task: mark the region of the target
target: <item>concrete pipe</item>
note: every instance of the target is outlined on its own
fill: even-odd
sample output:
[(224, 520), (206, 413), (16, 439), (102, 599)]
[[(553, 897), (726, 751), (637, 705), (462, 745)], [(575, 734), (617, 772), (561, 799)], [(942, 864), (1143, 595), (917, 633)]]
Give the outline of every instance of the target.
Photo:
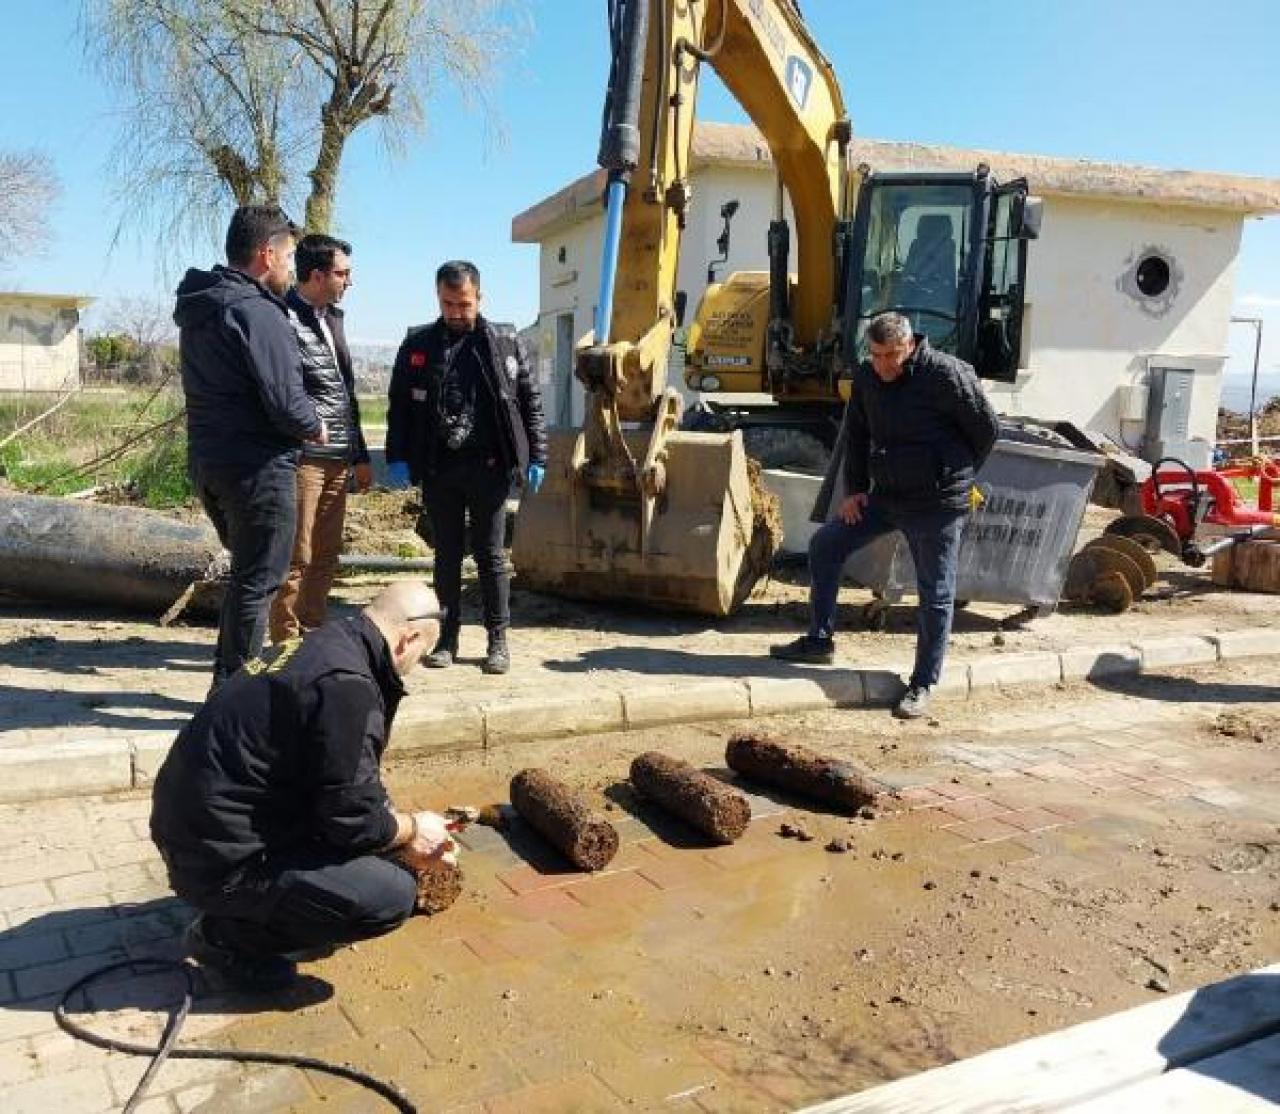
[(746, 779), (771, 785), (851, 811), (873, 803), (877, 794), (876, 787), (862, 772), (849, 763), (821, 755), (805, 747), (762, 735), (741, 734), (731, 737), (726, 749), (726, 764)]
[(222, 548), (215, 533), (207, 524), (185, 524), (151, 511), (25, 495), (0, 494), (0, 589), (25, 597), (61, 604), (86, 603), (163, 614), (189, 587), (206, 579), (217, 564)]
[(639, 793), (720, 843), (727, 844), (735, 842), (747, 828), (751, 815), (749, 802), (742, 794), (686, 762), (657, 752), (647, 752), (634, 759), (631, 765), (630, 780)]
[(577, 792), (542, 769), (531, 768), (519, 772), (512, 780), (510, 787), (511, 802), (518, 814), (581, 870), (598, 871), (607, 866), (618, 850), (619, 838), (617, 831), (607, 819), (593, 812)]

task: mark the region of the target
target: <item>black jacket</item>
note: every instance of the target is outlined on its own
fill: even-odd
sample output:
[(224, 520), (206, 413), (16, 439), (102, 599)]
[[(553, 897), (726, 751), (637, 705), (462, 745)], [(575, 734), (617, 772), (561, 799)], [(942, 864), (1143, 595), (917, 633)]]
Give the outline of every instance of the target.
[(296, 340), (283, 302), (257, 281), (239, 271), (215, 265), (212, 271), (189, 270), (178, 287), (174, 318), (178, 328), (181, 372), (186, 404), (190, 458), (194, 465), (251, 470), (282, 454), (296, 451), (303, 440), (319, 435), (320, 427), (315, 408), (304, 392)]
[(368, 463), (369, 457), (362, 432), (353, 368), (343, 326), (343, 311), (337, 306), (328, 307), (326, 317), (335, 348), (330, 347), (325, 337), (317, 311), (293, 288), (286, 295), (289, 319), (297, 338), (305, 391), (314, 404), (317, 414), (326, 424), (328, 444), (309, 443), (302, 448), (304, 458), (342, 460), (354, 463)]
[[(447, 328), (441, 319), (430, 325), (411, 328), (397, 355), (390, 383), (385, 450), (387, 462), (407, 462), (414, 483), (431, 478), (439, 466), (438, 428), (439, 391)], [(546, 464), (547, 440), (540, 393), (525, 345), (511, 325), (493, 324), (481, 317), (476, 326), (485, 373), (486, 397), (500, 434), (506, 466), (522, 481), (529, 463)]]
[(267, 851), (318, 843), (355, 856), (381, 849), (392, 839), (396, 826), (378, 768), (403, 690), (383, 634), (365, 616), (331, 622), (301, 640), (283, 642), (249, 663), (221, 685), (179, 735), (154, 781), (151, 833), (168, 866), (175, 886), (192, 893), (217, 885), (231, 872)]
[(824, 521), (835, 509), (844, 495), (866, 492), (883, 505), (902, 510), (965, 510), (968, 505), (968, 494), (976, 473), (991, 452), (999, 433), (998, 418), (970, 364), (932, 349), (925, 337), (916, 335), (917, 347), (900, 378), (889, 384), (878, 378), (868, 360), (856, 369), (838, 441), (813, 517)]

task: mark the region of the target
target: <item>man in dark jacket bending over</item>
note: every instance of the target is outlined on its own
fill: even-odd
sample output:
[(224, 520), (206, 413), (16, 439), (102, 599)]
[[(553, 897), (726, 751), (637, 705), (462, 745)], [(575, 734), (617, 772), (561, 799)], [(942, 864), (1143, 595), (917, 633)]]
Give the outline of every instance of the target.
[(278, 207), (245, 205), (234, 212), (226, 238), (227, 267), (188, 271), (178, 287), (174, 319), (179, 328), (179, 353), (187, 416), (189, 464), (195, 489), (224, 546), (231, 554), (230, 576), (222, 607), (214, 670), (215, 688), (261, 649), (266, 631), (269, 604), (286, 575), (295, 532), (297, 458), (303, 441), (327, 442), (326, 429), (304, 387), (298, 347), (283, 298), (289, 286), (297, 230)]
[(811, 620), (808, 633), (791, 643), (771, 647), (771, 655), (785, 660), (825, 664), (833, 661), (836, 604), (843, 566), (854, 550), (887, 532), (899, 529), (907, 540), (916, 570), (919, 602), (915, 664), (906, 691), (893, 711), (898, 718), (913, 719), (927, 714), (931, 688), (939, 680), (952, 621), (960, 540), (975, 474), (992, 450), (998, 435), (998, 419), (969, 364), (931, 349), (926, 339), (913, 334), (909, 320), (896, 312), (874, 317), (867, 330), (871, 359), (857, 369), (835, 452), (813, 516), (824, 523), (809, 542)]
[(453, 850), (442, 818), (432, 813), (409, 814), (394, 810), (380, 779), (379, 765), (407, 675), (437, 635), (439, 614), (433, 592), (424, 583), (404, 581), (387, 588), (358, 617), (330, 622), (308, 636), (277, 644), (218, 688), (179, 736), (156, 777), (150, 832), (165, 862), (174, 891), (201, 912), (187, 935), (192, 955), (245, 989), (280, 989), (295, 977), (295, 959), (394, 930), (412, 914), (417, 891), (415, 871)]

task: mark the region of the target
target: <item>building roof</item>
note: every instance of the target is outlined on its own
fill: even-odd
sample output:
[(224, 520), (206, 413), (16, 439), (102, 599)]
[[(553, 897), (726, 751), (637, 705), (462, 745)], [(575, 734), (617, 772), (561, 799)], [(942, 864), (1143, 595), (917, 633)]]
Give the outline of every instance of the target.
[(0, 291), (0, 304), (13, 303), (34, 303), (54, 307), (70, 307), (82, 309), (93, 303), (96, 299), (90, 296), (67, 294), (53, 294), (17, 291)]
[[(859, 138), (851, 143), (852, 164), (866, 163), (878, 171), (926, 170), (968, 171), (985, 162), (999, 180), (1026, 177), (1035, 193), (1042, 195), (1069, 195), (1231, 211), (1246, 216), (1280, 213), (1280, 180), (1198, 171), (1168, 170), (1108, 162)], [(513, 242), (536, 243), (549, 233), (597, 214), (604, 186), (604, 172), (597, 169), (515, 216), (512, 223)], [(712, 165), (768, 168), (773, 161), (761, 134), (753, 126), (699, 121), (695, 124), (691, 160), (696, 167)]]

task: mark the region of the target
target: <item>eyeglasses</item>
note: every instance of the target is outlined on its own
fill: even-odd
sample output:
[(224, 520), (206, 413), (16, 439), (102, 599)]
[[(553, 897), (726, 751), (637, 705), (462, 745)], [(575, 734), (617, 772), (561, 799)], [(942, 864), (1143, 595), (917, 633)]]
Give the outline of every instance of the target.
[(351, 276), (352, 272), (352, 268), (348, 268), (344, 269), (331, 269), (328, 273), (338, 278), (347, 278)]
[(410, 623), (424, 621), (432, 619), (439, 620), (442, 624), (447, 617), (448, 611), (447, 607), (440, 607), (436, 609), (418, 614), (411, 615), (406, 617), (405, 622)]

